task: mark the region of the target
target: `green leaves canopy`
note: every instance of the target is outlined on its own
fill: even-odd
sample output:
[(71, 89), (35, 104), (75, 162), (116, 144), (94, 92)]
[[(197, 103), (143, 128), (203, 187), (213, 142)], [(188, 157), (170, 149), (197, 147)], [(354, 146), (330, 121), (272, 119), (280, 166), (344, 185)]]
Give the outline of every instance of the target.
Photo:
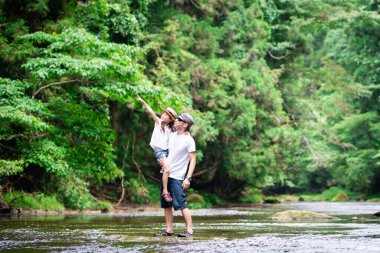
[(20, 173), (25, 168), (37, 166), (42, 168), (49, 174), (58, 179), (60, 183), (65, 183), (65, 178), (79, 177), (74, 180), (67, 180), (66, 187), (86, 192), (82, 184), (74, 183), (82, 180), (99, 184), (122, 176), (124, 172), (115, 165), (115, 149), (112, 144), (115, 139), (115, 134), (110, 123), (109, 108), (109, 101), (116, 100), (122, 103), (133, 102), (137, 93), (146, 97), (166, 97), (169, 104), (176, 98), (163, 87), (156, 87), (142, 75), (142, 66), (137, 63), (143, 54), (140, 49), (130, 46), (104, 42), (82, 29), (68, 29), (59, 34), (48, 34), (40, 32), (23, 36), (16, 42), (34, 46), (34, 55), (22, 66), (27, 74), (26, 78), (20, 81), (1, 78), (0, 108), (1, 126), (1, 174), (8, 175)]

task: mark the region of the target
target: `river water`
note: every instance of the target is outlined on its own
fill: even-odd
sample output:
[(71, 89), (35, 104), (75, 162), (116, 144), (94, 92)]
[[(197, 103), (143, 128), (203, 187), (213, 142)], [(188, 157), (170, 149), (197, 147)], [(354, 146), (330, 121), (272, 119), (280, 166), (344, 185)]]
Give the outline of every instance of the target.
[[(380, 211), (380, 203), (354, 202), (298, 202), (271, 205), (219, 208), (192, 210), (195, 235), (193, 239), (181, 239), (176, 237), (156, 238), (152, 235), (164, 229), (162, 210), (158, 209), (151, 211), (82, 215), (71, 215), (28, 217), (0, 217), (0, 252), (121, 252), (261, 252), (335, 252), (380, 252), (380, 218), (376, 218), (371, 215)], [(339, 220), (327, 221), (273, 221), (268, 218), (276, 212), (285, 210), (303, 210), (324, 213), (339, 218)], [(180, 233), (185, 229), (179, 212), (175, 212), (175, 232)]]

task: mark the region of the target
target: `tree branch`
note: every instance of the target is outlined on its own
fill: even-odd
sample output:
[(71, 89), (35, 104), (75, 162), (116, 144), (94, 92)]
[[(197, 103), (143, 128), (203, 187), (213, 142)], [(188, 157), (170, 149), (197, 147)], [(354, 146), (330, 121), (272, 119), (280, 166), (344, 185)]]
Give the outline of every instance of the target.
[(9, 136), (6, 140), (8, 141), (14, 138), (22, 137), (25, 135), (21, 134), (17, 134)]
[(14, 149), (3, 144), (2, 145), (0, 141), (0, 146), (1, 146), (12, 151), (25, 153), (25, 151), (19, 150)]
[(32, 99), (34, 99), (35, 96), (42, 90), (50, 87), (54, 85), (58, 85), (63, 84), (75, 82), (83, 82), (83, 81), (75, 79), (76, 80), (71, 80), (59, 82), (52, 83), (45, 86), (41, 87), (32, 95)]
[(267, 52), (270, 56), (272, 58), (277, 60), (281, 60), (285, 58), (289, 55), (288, 51), (286, 51), (286, 54), (282, 56), (274, 56), (268, 49)]
[(203, 13), (203, 11), (200, 6), (195, 2), (197, 1), (191, 0), (190, 0), (191, 4), (197, 8), (198, 9), (202, 11)]
[(122, 193), (120, 198), (116, 205), (118, 208), (124, 199), (125, 193), (124, 181), (124, 177), (122, 177), (121, 185), (122, 187)]

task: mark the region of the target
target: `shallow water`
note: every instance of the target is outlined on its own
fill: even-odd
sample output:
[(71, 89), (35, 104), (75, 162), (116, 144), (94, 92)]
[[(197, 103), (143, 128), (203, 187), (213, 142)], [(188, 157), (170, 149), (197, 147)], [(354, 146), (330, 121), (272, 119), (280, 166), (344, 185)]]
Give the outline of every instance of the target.
[[(127, 213), (30, 217), (0, 217), (0, 252), (7, 252), (181, 252), (319, 252), (380, 252), (380, 219), (370, 215), (380, 210), (380, 203), (354, 202), (335, 203), (323, 202), (300, 202), (274, 205), (234, 207), (228, 208), (192, 210), (195, 235), (193, 239), (180, 239), (175, 237), (163, 238), (154, 238), (153, 234), (164, 228), (162, 211), (137, 212)], [(289, 209), (313, 211), (332, 215), (341, 219), (333, 221), (296, 221), (286, 222), (272, 221), (267, 218), (276, 212)], [(175, 232), (182, 232), (184, 228), (180, 213), (175, 212)], [(359, 220), (351, 220), (355, 216)]]

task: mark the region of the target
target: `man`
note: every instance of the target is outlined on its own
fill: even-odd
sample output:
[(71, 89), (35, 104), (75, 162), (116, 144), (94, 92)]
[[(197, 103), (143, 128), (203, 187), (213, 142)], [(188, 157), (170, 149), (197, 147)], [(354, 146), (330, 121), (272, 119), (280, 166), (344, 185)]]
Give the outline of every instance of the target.
[[(186, 231), (178, 235), (178, 237), (192, 237), (193, 235), (192, 220), (190, 212), (187, 206), (185, 190), (189, 188), (196, 163), (195, 143), (193, 138), (188, 132), (190, 128), (193, 124), (193, 120), (192, 116), (186, 113), (182, 113), (176, 120), (174, 126), (177, 131), (171, 134), (169, 138), (169, 146), (168, 144), (169, 153), (167, 161), (170, 168), (170, 173), (168, 183), (168, 190), (173, 198), (172, 202), (166, 202), (161, 195), (161, 207), (164, 208), (164, 212), (166, 225), (166, 230), (154, 236), (173, 236), (173, 228), (174, 210), (180, 210), (184, 219), (186, 226)], [(162, 189), (162, 182), (161, 184), (161, 191)]]

